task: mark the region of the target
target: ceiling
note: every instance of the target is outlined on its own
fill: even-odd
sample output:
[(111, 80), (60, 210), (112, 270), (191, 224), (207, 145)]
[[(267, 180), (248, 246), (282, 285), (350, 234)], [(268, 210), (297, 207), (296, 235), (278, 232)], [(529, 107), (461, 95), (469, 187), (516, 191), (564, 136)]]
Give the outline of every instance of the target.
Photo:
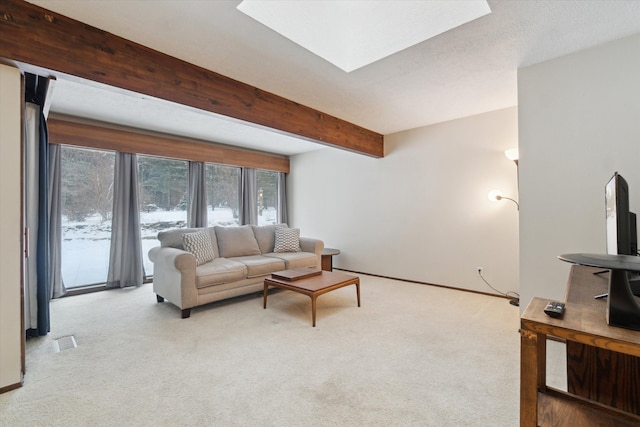
[(426, 1), (373, 1), (351, 0), (329, 1), (286, 1), (242, 0), (237, 9), (348, 73), (485, 15), (491, 12), (486, 0)]
[[(115, 0), (105, 1), (67, 0), (31, 0), (30, 2), (170, 55), (385, 135), (396, 132), (517, 105), (517, 69), (601, 44), (640, 32), (640, 1), (593, 0), (589, 1), (488, 1), (491, 13), (349, 73), (342, 70), (254, 20), (236, 9), (240, 1), (166, 0)], [(95, 119), (200, 139), (291, 155), (323, 147), (295, 137), (145, 96), (73, 79), (56, 83), (50, 111)]]

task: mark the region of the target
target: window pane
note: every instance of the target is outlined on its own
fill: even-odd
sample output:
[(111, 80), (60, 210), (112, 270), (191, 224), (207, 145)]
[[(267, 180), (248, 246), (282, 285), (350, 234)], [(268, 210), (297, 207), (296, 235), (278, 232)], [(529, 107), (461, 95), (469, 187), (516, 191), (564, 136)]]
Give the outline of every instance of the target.
[(63, 146), (61, 158), (62, 177), (61, 182), (62, 220), (62, 276), (67, 288), (106, 282), (109, 259), (111, 231), (111, 220), (113, 195), (114, 153), (110, 152), (75, 148)]
[(240, 191), (240, 168), (210, 164), (206, 164), (207, 194), (208, 214), (208, 226), (220, 225), (225, 226), (234, 226), (240, 224), (239, 217)]
[(257, 170), (257, 177), (258, 203), (258, 225), (276, 224), (278, 216), (277, 214), (278, 202), (278, 178), (278, 173), (273, 171)]
[(140, 213), (142, 244), (145, 274), (149, 276), (153, 274), (153, 264), (148, 258), (148, 250), (160, 244), (157, 238), (158, 232), (168, 229), (187, 227), (188, 175), (188, 165), (186, 161), (158, 157), (138, 155), (138, 169)]

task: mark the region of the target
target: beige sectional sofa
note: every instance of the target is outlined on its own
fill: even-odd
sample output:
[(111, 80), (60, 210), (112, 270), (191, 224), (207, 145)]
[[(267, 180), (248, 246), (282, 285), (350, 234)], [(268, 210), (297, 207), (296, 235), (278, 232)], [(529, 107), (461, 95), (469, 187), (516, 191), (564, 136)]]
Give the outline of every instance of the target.
[(188, 318), (193, 307), (232, 297), (256, 292), (263, 289), (263, 282), (271, 273), (288, 269), (310, 267), (321, 268), (321, 253), (325, 245), (321, 240), (303, 237), (299, 237), (299, 230), (286, 227), (286, 225), (252, 226), (247, 225), (236, 227), (221, 227), (178, 229), (158, 233), (161, 246), (153, 248), (148, 252), (149, 259), (154, 263), (153, 288), (159, 302), (167, 300), (182, 309), (182, 318)]

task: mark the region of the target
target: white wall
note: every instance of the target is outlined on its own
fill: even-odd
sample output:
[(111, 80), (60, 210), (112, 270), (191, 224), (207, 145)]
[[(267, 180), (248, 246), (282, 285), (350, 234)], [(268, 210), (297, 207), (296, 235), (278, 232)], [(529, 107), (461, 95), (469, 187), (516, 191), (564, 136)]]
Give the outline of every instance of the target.
[(375, 159), (335, 149), (325, 149), (292, 157), (289, 185), (290, 224), (301, 228), (302, 235), (321, 238), (326, 246), (340, 249), (342, 253), (333, 259), (335, 267), (362, 272), (493, 293), (477, 276), (476, 267), (484, 266), (486, 278), (501, 291), (518, 290), (518, 212), (513, 202), (490, 202), (486, 196), (491, 189), (500, 188), (508, 195), (517, 196), (517, 170), (514, 163), (504, 157), (504, 150), (517, 146), (517, 109), (511, 108), (385, 136), (385, 158)]
[(522, 309), (533, 296), (563, 300), (570, 265), (555, 259), (558, 254), (577, 252), (605, 253), (604, 186), (616, 170), (629, 182), (631, 210), (640, 213), (640, 34), (592, 49), (521, 69), (518, 74), (521, 209), (520, 216), (520, 276)]
[(22, 370), (21, 345), (24, 333), (21, 329), (21, 302), (20, 293), (21, 259), (20, 249), (21, 241), (20, 225), (21, 203), (20, 189), (21, 175), (20, 161), (21, 133), (20, 127), (21, 119), (21, 77), (18, 69), (0, 64), (0, 237), (0, 388), (11, 387), (20, 383)]

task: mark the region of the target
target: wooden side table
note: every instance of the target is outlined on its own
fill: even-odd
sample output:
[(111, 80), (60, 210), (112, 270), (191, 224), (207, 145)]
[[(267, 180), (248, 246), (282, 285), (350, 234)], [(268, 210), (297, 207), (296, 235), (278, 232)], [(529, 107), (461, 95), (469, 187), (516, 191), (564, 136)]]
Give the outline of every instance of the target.
[[(640, 355), (640, 332), (607, 325), (604, 302), (592, 298), (597, 293), (592, 286), (602, 279), (592, 274), (596, 269), (573, 265), (570, 279), (565, 312), (562, 318), (555, 319), (545, 315), (543, 311), (548, 300), (537, 298), (533, 299), (521, 317), (521, 372), (520, 425), (524, 427), (593, 425), (606, 426), (640, 426), (640, 417), (638, 413), (638, 377), (640, 373), (637, 362)], [(569, 393), (546, 386), (546, 337), (554, 337), (566, 340), (568, 349)], [(606, 358), (605, 367), (611, 367), (612, 373), (625, 379), (619, 383), (612, 383), (610, 378), (593, 378), (589, 374), (594, 367), (580, 371), (579, 379), (585, 387), (591, 389), (588, 393), (571, 385), (577, 365), (570, 355), (572, 345), (579, 345), (588, 356), (597, 351), (600, 358)], [(590, 303), (583, 303), (576, 295), (591, 287), (588, 292)], [(589, 366), (595, 365), (595, 359), (590, 357)], [(625, 364), (617, 365), (618, 360), (624, 360)]]
[(321, 262), (322, 270), (328, 271), (332, 271), (333, 270), (332, 265), (332, 257), (340, 254), (340, 250), (331, 248), (324, 248), (321, 254)]
[[(640, 356), (634, 356), (618, 352), (611, 349), (602, 349), (569, 340), (566, 342), (567, 360), (567, 382), (569, 392), (627, 412), (640, 416)], [(595, 299), (594, 296), (608, 291), (608, 273), (602, 273), (602, 269), (580, 266), (573, 266), (570, 274), (565, 301), (575, 302), (583, 306), (589, 306), (599, 310), (601, 320), (606, 318), (607, 303), (606, 299)], [(640, 331), (635, 331), (636, 341), (640, 346)]]

